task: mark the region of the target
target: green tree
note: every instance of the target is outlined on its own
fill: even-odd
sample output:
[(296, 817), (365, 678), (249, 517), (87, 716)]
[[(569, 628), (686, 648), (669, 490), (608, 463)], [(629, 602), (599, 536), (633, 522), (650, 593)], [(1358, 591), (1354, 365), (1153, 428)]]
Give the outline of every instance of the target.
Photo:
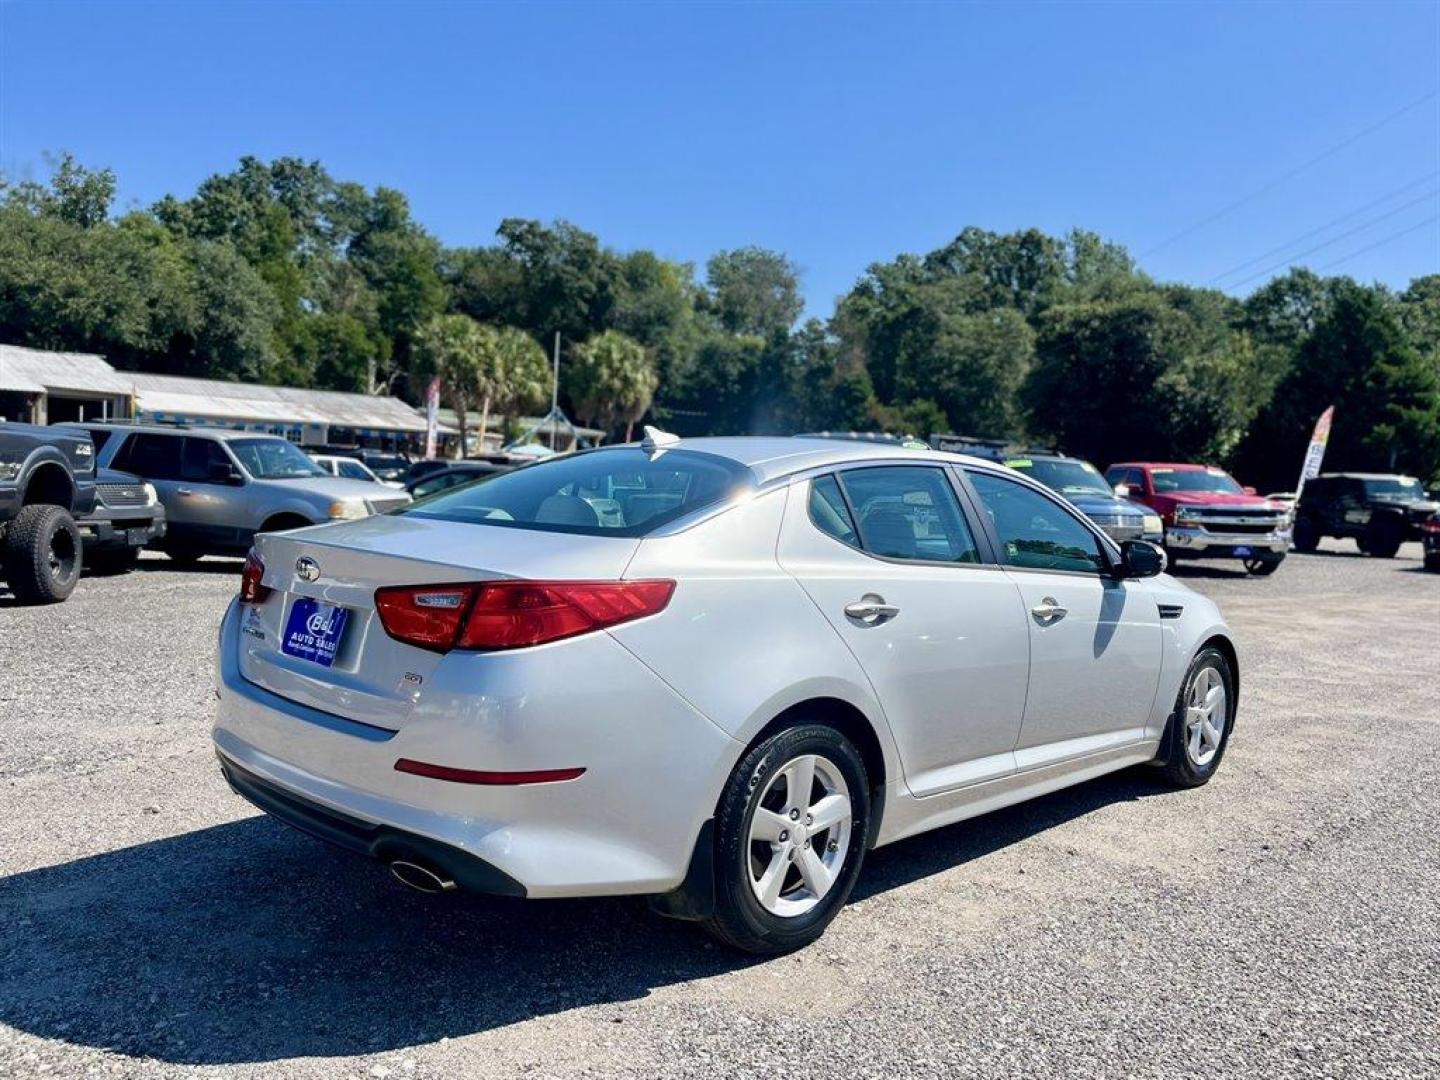
[(542, 348), (532, 336), (517, 327), (502, 327), (497, 332), (497, 346), (501, 376), (496, 389), (496, 403), (504, 419), (504, 427), (507, 437), (513, 434), (516, 417), (523, 411), (540, 408), (549, 398), (553, 381), (553, 373)]
[(442, 392), (456, 414), (462, 458), (468, 450), (468, 414), (471, 408), (484, 401), (488, 411), (488, 403), (496, 388), (497, 332), (492, 328), (483, 326), (465, 314), (436, 315), (417, 332), (415, 342), (418, 370), (441, 378)]
[(625, 441), (630, 442), (634, 424), (649, 409), (658, 382), (653, 362), (639, 343), (618, 331), (610, 330), (598, 335), (573, 351), (574, 360), (570, 366), (566, 389), (577, 415), (593, 425), (609, 430), (623, 424), (625, 428)]
[(1406, 337), (1401, 320), (1401, 306), (1382, 289), (1363, 287), (1346, 278), (1331, 281), (1328, 310), (1301, 345), (1294, 363), (1237, 454), (1237, 462), (1267, 486), (1293, 485), (1316, 417), (1332, 403), (1336, 409), (1325, 461), (1326, 469), (1403, 470), (1430, 480), (1440, 472), (1440, 375)]
[[(1018, 310), (1003, 307), (978, 315), (947, 315), (940, 319), (929, 347), (922, 351), (904, 350), (898, 358), (896, 377), (897, 399), (903, 402), (926, 401), (936, 411), (928, 414), (946, 429), (982, 437), (1004, 438), (1019, 434), (1021, 423), (1018, 394), (1033, 362), (1035, 334)], [(927, 437), (930, 431), (916, 433)]]
[(765, 338), (788, 332), (802, 311), (804, 305), (799, 293), (797, 267), (781, 253), (751, 246), (717, 253), (707, 263), (707, 282), (710, 293), (710, 307), (722, 328), (733, 334)]

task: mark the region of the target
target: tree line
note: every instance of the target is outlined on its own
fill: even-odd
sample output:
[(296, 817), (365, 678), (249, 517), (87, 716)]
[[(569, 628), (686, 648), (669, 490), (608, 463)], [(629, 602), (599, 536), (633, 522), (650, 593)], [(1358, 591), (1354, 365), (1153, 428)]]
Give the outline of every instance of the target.
[(643, 251), (617, 252), (571, 223), (505, 219), (490, 246), (446, 247), (416, 222), (401, 192), (335, 180), (317, 161), (243, 159), (234, 171), (206, 178), (192, 195), (116, 213), (116, 176), (63, 156), (47, 181), (0, 179), (0, 340), (35, 347), (99, 352), (119, 368), (399, 395), (415, 403), (438, 373), (450, 404), (504, 426), (548, 400), (547, 345), (562, 334), (562, 401), (571, 415), (623, 437), (642, 418), (682, 434), (866, 430), (925, 435), (940, 431), (1054, 446), (1104, 465), (1123, 458), (1218, 461), (1262, 488), (1291, 487), (1314, 418), (1330, 403), (1338, 406), (1326, 467), (1400, 470), (1440, 480), (1440, 273), (1415, 279), (1403, 292), (1295, 268), (1240, 299), (1217, 290), (1151, 280), (1124, 248), (1079, 229), (1059, 238), (1031, 229), (1005, 235), (968, 227), (942, 248), (873, 264), (824, 320), (803, 321), (798, 268), (783, 254), (751, 246), (716, 253), (702, 270)]

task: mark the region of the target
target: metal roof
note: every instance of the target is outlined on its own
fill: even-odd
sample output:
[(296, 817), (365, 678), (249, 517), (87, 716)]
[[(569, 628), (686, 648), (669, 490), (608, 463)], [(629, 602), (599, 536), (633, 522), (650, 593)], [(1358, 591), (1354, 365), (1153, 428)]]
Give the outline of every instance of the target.
[(401, 399), (337, 391), (305, 389), (141, 373), (131, 373), (139, 412), (166, 417), (193, 417), (263, 423), (290, 424), (309, 423), (363, 429), (424, 433), (426, 420)]
[(19, 346), (0, 344), (0, 389), (25, 393), (72, 392), (91, 394), (128, 396), (133, 392), (128, 374), (117, 372), (100, 356), (93, 354), (37, 350)]

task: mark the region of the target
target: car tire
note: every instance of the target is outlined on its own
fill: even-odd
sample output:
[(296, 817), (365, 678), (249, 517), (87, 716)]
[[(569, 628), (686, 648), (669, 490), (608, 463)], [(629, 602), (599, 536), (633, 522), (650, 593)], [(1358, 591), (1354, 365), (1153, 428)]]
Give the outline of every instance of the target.
[(1426, 552), (1423, 559), (1423, 568), (1427, 571), (1440, 571), (1440, 552)]
[(1382, 558), (1394, 558), (1404, 538), (1404, 526), (1400, 521), (1392, 517), (1371, 519), (1362, 542), (1362, 550), (1373, 557)]
[(1261, 557), (1245, 558), (1244, 563), (1245, 568), (1251, 576), (1267, 576), (1274, 573), (1284, 560), (1283, 555), (1279, 558), (1267, 557)]
[(139, 547), (128, 547), (123, 549), (100, 551), (87, 554), (85, 562), (86, 569), (97, 575), (117, 575), (130, 572), (138, 563), (140, 552)]
[[(1191, 788), (1207, 783), (1218, 768), (1228, 744), (1233, 726), (1237, 701), (1234, 672), (1227, 657), (1218, 648), (1208, 647), (1201, 650), (1192, 662), (1181, 685), (1157, 762), (1167, 780), (1178, 787)], [(1219, 697), (1211, 696), (1218, 686)]]
[(1300, 518), (1294, 523), (1292, 535), (1292, 543), (1295, 550), (1301, 553), (1312, 553), (1317, 550), (1321, 536), (1319, 529), (1312, 521), (1306, 518)]
[(72, 593), (80, 574), (82, 563), (82, 543), (79, 531), (71, 515), (64, 507), (46, 504), (23, 507), (10, 524), (6, 535), (5, 572), (10, 588), (16, 599), (25, 604), (45, 604), (63, 601)]
[[(871, 817), (869, 779), (861, 756), (852, 743), (833, 727), (803, 722), (766, 738), (740, 760), (727, 782), (718, 805), (715, 823), (715, 910), (701, 925), (723, 943), (750, 954), (775, 955), (799, 949), (818, 939), (850, 895), (868, 846)], [(848, 808), (848, 816), (812, 833), (814, 812), (823, 807), (833, 812)], [(810, 791), (792, 794), (791, 788), (810, 775)], [(825, 882), (818, 898), (812, 883)]]
[(169, 559), (182, 566), (191, 566), (197, 563), (203, 557), (202, 553), (190, 550), (180, 549), (166, 549), (165, 553)]

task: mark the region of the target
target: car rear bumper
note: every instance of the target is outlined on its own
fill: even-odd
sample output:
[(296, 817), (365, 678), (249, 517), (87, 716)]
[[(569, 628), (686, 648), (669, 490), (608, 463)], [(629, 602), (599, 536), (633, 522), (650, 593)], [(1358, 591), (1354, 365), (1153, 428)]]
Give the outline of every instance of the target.
[[(215, 745), (230, 784), (262, 809), (328, 841), (389, 860), (395, 850), (424, 850), (429, 861), (446, 867), (458, 883), (488, 891), (535, 897), (660, 893), (676, 887), (684, 877), (695, 842), (742, 747), (672, 691), (614, 639), (602, 633), (511, 654), (450, 656), (477, 680), (471, 693), (445, 710), (431, 709), (394, 732), (296, 703), (246, 681), (238, 669), (239, 605), (233, 602), (222, 624)], [(570, 781), (506, 786), (457, 783), (396, 771), (400, 758), (466, 769), (504, 771), (583, 766), (584, 774)]]
[(1165, 535), (1165, 544), (1172, 553), (1189, 557), (1216, 558), (1242, 558), (1254, 556), (1283, 556), (1288, 550), (1291, 535), (1287, 529), (1265, 533), (1253, 534), (1215, 531), (1202, 527), (1168, 526)]

